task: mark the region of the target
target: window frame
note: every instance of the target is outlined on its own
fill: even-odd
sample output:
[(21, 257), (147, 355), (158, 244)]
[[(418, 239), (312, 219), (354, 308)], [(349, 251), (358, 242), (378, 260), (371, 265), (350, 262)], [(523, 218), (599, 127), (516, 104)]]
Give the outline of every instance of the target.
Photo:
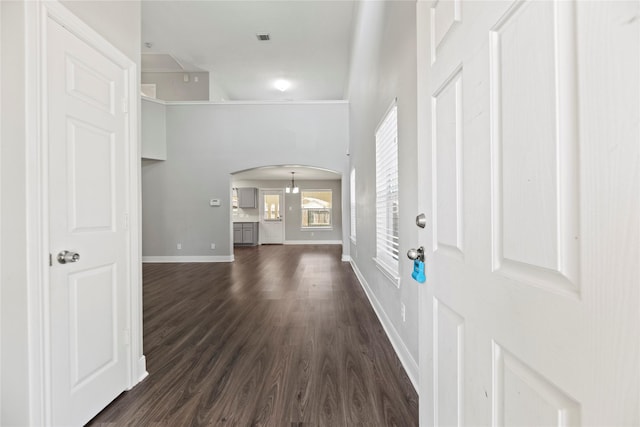
[[(309, 230), (333, 230), (333, 189), (300, 189), (300, 226), (302, 231)], [(329, 208), (321, 209), (324, 210), (328, 210), (329, 216), (329, 225), (303, 225), (303, 220), (305, 215), (304, 211), (309, 209), (303, 207), (304, 193), (317, 193), (319, 192), (328, 192), (330, 196), (331, 204)]]
[(350, 236), (350, 240), (355, 244), (357, 240), (357, 233), (356, 231), (357, 223), (356, 208), (357, 210), (356, 189), (356, 171), (355, 167), (351, 169), (350, 176)]
[(398, 111), (396, 99), (384, 115), (375, 132), (376, 158), (376, 254), (373, 259), (376, 265), (390, 282), (398, 288), (400, 284), (399, 269), (399, 192), (398, 143)]

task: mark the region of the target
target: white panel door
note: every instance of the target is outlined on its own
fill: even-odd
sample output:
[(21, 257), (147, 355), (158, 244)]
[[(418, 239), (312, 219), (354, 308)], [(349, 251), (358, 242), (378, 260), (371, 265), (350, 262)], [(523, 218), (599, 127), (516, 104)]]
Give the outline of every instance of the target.
[(283, 206), (284, 194), (283, 190), (260, 190), (260, 195), (259, 199), (260, 207), (260, 216), (261, 220), (260, 224), (259, 239), (261, 244), (283, 244), (284, 240), (284, 211)]
[[(47, 36), (49, 175), (49, 194), (50, 242), (53, 258), (50, 272), (51, 364), (52, 420), (55, 425), (83, 425), (126, 389), (128, 368), (127, 293), (128, 256), (126, 222), (126, 116), (123, 105), (126, 94), (125, 71), (57, 23), (49, 19)], [(79, 254), (77, 262), (59, 263), (56, 255), (65, 250)]]
[(615, 1), (442, 1), (418, 2), (420, 182), (424, 185), (419, 204), (430, 220), (420, 235), (427, 259), (427, 282), (421, 286), (420, 373), (421, 425), (606, 426), (640, 426), (640, 134), (639, 2)]

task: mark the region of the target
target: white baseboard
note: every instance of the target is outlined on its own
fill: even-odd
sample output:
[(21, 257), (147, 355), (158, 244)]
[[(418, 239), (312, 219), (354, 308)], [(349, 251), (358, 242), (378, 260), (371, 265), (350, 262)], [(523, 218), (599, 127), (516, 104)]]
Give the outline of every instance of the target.
[(341, 261), (344, 262), (351, 262), (351, 258), (350, 255), (342, 254), (342, 256)]
[(230, 255), (228, 256), (142, 256), (142, 263), (206, 263), (229, 262), (234, 262), (234, 255)]
[(147, 370), (146, 369), (146, 358), (143, 354), (138, 361), (137, 366), (137, 380), (131, 386), (128, 390), (130, 390), (139, 383), (143, 381), (149, 374)]
[(350, 263), (377, 316), (406, 372), (417, 394), (419, 394), (419, 367), (417, 363), (414, 359), (390, 320), (387, 316), (375, 295), (371, 290), (366, 280), (354, 262), (352, 260)]
[(342, 241), (340, 240), (285, 240), (284, 243), (286, 245), (342, 245)]

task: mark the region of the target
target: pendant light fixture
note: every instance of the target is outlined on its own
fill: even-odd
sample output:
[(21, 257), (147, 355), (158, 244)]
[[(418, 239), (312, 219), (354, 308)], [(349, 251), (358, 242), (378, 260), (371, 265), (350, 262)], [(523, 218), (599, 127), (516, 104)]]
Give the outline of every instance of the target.
[(292, 176), (291, 183), (291, 185), (286, 187), (285, 190), (286, 193), (291, 193), (295, 194), (299, 193), (299, 187), (295, 186), (294, 177), (295, 172), (291, 172)]

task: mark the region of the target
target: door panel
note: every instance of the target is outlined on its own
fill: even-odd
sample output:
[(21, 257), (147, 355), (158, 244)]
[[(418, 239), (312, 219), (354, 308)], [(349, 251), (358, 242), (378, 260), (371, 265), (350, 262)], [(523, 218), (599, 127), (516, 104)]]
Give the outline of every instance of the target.
[(432, 96), (433, 147), (434, 217), (434, 250), (444, 251), (452, 255), (463, 257), (463, 221), (462, 188), (463, 173), (462, 164), (462, 70), (459, 66), (455, 71)]
[(118, 362), (116, 350), (119, 344), (115, 341), (117, 326), (117, 317), (115, 299), (117, 295), (117, 287), (115, 266), (111, 265), (100, 268), (69, 274), (69, 285), (70, 313), (69, 326), (72, 333), (70, 338), (71, 344), (71, 351), (72, 389), (80, 388), (83, 384)]
[(464, 409), (463, 405), (464, 387), (464, 319), (457, 313), (434, 298), (433, 310), (434, 314), (433, 321), (434, 338), (433, 347), (438, 351), (434, 355), (434, 386), (436, 399), (434, 418), (435, 425), (464, 425)]
[[(126, 228), (126, 117), (122, 104), (126, 97), (126, 75), (124, 70), (50, 18), (47, 25), (47, 78), (49, 162), (49, 237), (53, 262), (50, 269), (51, 366), (52, 420), (55, 425), (83, 425), (127, 388), (128, 344), (127, 302), (128, 240)], [(78, 262), (60, 263), (55, 256), (64, 249), (80, 254)]]
[(494, 425), (516, 425), (520, 426), (531, 425), (545, 426), (558, 425), (580, 425), (580, 405), (573, 399), (547, 379), (494, 342), (493, 345), (494, 399)]
[(575, 54), (575, 8), (572, 2), (557, 3), (544, 2), (534, 7), (526, 3), (515, 3), (490, 33), (491, 104), (492, 110), (492, 217), (494, 270), (527, 283), (550, 288), (558, 292), (578, 293), (578, 224), (577, 133), (576, 108), (577, 104)]
[(640, 192), (639, 99), (640, 87), (638, 2), (512, 1), (438, 1), (418, 3), (419, 65), (419, 172), (423, 190), (418, 204), (432, 222), (419, 236), (426, 243), (427, 283), (421, 287), (420, 373), (421, 423), (425, 425), (640, 425), (638, 406), (640, 395), (640, 291)]
[[(113, 161), (115, 156), (114, 133), (107, 129), (103, 129), (80, 122), (73, 118), (69, 118), (68, 125), (69, 144), (68, 149), (68, 175), (69, 189), (71, 196), (69, 210), (70, 218), (68, 219), (72, 232), (110, 231), (116, 228), (113, 222), (115, 205), (114, 167)], [(98, 162), (86, 160), (98, 158), (102, 160)]]

